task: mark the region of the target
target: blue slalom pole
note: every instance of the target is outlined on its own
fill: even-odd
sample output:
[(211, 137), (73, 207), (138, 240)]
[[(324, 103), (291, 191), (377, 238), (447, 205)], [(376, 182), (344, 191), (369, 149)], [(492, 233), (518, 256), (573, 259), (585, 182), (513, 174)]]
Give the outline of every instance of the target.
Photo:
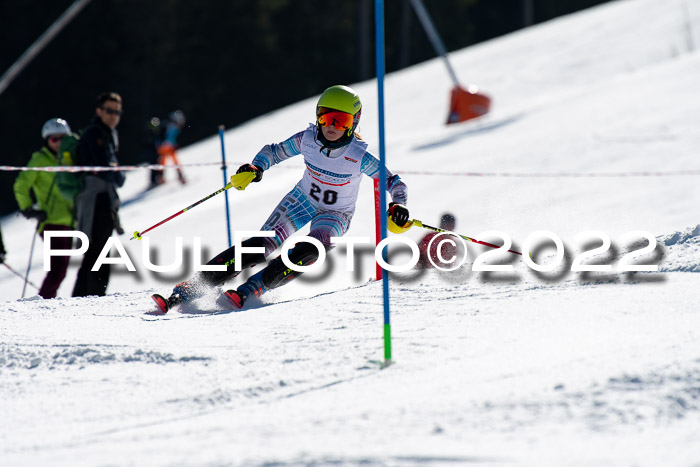
[[(375, 23), (376, 63), (378, 98), (379, 146), (379, 167), (380, 217), (381, 239), (385, 239), (387, 235), (387, 218), (385, 214), (387, 207), (386, 193), (387, 189), (387, 178), (385, 150), (384, 105), (384, 77), (385, 73), (384, 40), (384, 0), (375, 0)], [(384, 367), (390, 365), (392, 356), (391, 347), (391, 339), (389, 293), (389, 279), (387, 271), (382, 275), (384, 319)], [(381, 252), (385, 262), (387, 257), (386, 248)]]
[[(225, 186), (229, 183), (227, 172), (224, 139), (224, 125), (219, 125), (219, 134), (221, 143), (222, 163), (223, 179)], [(227, 229), (227, 233), (228, 243), (229, 249), (232, 245), (230, 217), (228, 191), (225, 191), (225, 205), (226, 211)]]

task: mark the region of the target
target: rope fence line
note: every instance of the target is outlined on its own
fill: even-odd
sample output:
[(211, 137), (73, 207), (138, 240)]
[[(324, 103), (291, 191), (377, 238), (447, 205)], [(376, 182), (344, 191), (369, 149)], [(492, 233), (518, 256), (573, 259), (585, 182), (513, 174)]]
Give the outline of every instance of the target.
[[(539, 172), (528, 173), (522, 172), (446, 172), (424, 171), (399, 170), (395, 172), (400, 174), (415, 175), (471, 177), (535, 178), (577, 178), (600, 177), (654, 177), (677, 176), (691, 176), (700, 175), (700, 169), (694, 170), (660, 171), (600, 172), (587, 173), (583, 172), (553, 172), (549, 173)], [(191, 167), (222, 166), (222, 162), (208, 162), (206, 163), (189, 163), (174, 165), (146, 164), (140, 165), (108, 166), (61, 166), (39, 167), (23, 167), (0, 165), (0, 171), (31, 171), (54, 172), (102, 172), (148, 170), (160, 170)], [(226, 163), (226, 166), (238, 166), (246, 162), (231, 161)], [(300, 167), (281, 167), (285, 169), (296, 170)]]
[[(0, 171), (32, 171), (55, 172), (69, 172), (73, 173), (82, 172), (100, 172), (123, 171), (148, 170), (162, 170), (172, 168), (200, 167), (205, 166), (222, 166), (222, 162), (209, 162), (207, 163), (192, 163), (173, 165), (147, 164), (133, 165), (109, 166), (59, 166), (37, 167), (21, 167), (0, 165)], [(226, 165), (239, 165), (244, 164), (244, 162), (227, 162)]]
[(648, 177), (677, 176), (700, 175), (700, 169), (696, 170), (662, 171), (611, 172), (607, 173), (603, 172), (593, 173), (562, 172), (542, 173), (496, 172), (439, 172), (417, 171), (396, 171), (400, 174), (443, 176), (491, 177), (516, 178), (561, 178), (612, 177)]

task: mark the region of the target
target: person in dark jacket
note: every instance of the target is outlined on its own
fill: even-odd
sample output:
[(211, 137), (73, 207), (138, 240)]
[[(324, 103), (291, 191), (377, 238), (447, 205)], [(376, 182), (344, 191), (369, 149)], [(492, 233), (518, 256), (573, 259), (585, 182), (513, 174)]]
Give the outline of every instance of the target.
[(0, 229), (0, 264), (4, 263), (6, 253), (3, 242), (2, 237), (2, 233)]
[[(92, 295), (105, 296), (110, 274), (109, 265), (103, 265), (98, 271), (91, 271), (105, 244), (114, 230), (119, 234), (123, 233), (118, 214), (120, 202), (116, 189), (124, 184), (125, 178), (121, 171), (97, 171), (86, 173), (83, 190), (76, 196), (75, 202), (77, 229), (87, 235), (89, 240), (89, 247), (83, 258), (72, 295), (76, 297)], [(122, 112), (122, 100), (120, 95), (114, 92), (106, 92), (98, 95), (96, 114), (81, 136), (76, 153), (76, 166), (118, 166), (119, 139), (116, 128), (119, 123)]]

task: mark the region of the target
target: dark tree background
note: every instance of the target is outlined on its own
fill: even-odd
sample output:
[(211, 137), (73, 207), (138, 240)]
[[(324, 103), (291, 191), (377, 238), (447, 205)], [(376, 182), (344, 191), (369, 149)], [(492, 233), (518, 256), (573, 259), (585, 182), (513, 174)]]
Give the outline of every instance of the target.
[[(357, 82), (374, 77), (374, 1), (324, 2), (305, 0), (93, 0), (33, 61), (0, 96), (0, 165), (26, 165), (32, 152), (41, 146), (40, 128), (47, 119), (60, 116), (67, 119), (74, 131), (85, 127), (94, 113), (96, 95), (105, 90), (115, 90), (124, 98), (124, 114), (119, 127), (121, 146), (120, 161), (126, 165), (143, 161), (142, 138), (145, 123), (153, 116), (165, 117), (172, 109), (182, 109), (188, 120), (180, 142), (183, 146), (216, 133), (219, 123), (231, 127), (278, 108), (319, 93), (332, 84)], [(424, 1), (449, 51), (459, 49), (557, 16), (599, 4), (606, 0), (428, 0)], [(0, 0), (0, 73), (4, 73), (35, 40), (72, 4), (74, 0)], [(436, 56), (407, 0), (385, 0), (386, 72), (391, 72)], [(0, 215), (17, 209), (11, 187), (17, 172), (0, 172)]]

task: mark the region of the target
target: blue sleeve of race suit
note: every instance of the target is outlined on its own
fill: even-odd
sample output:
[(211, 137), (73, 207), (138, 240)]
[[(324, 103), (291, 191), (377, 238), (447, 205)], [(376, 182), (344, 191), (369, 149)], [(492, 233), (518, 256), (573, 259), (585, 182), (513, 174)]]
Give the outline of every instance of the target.
[[(390, 170), (387, 167), (387, 189), (391, 195), (393, 202), (405, 205), (407, 202), (407, 187), (398, 175), (392, 174)], [(379, 160), (369, 152), (366, 152), (362, 160), (361, 167), (361, 171), (373, 179), (379, 179)]]
[(299, 132), (281, 143), (265, 145), (253, 159), (252, 164), (266, 170), (272, 166), (292, 157), (301, 154), (300, 148), (302, 137), (304, 132)]

